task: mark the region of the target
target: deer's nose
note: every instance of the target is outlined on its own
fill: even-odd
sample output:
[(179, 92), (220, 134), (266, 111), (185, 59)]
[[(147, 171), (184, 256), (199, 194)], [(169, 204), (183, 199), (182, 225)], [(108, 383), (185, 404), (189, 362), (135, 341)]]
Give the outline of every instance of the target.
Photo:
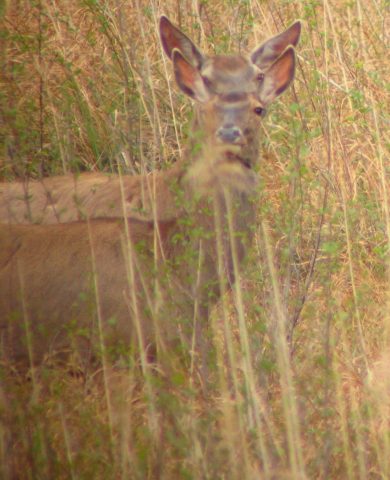
[(223, 142), (230, 143), (234, 143), (238, 141), (242, 136), (242, 133), (241, 129), (233, 125), (228, 124), (219, 128), (217, 131), (217, 135)]

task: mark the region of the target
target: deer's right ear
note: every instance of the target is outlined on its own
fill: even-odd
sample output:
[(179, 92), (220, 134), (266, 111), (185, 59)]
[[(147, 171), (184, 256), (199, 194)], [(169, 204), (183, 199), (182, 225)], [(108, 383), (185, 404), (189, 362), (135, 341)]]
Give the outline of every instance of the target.
[(181, 90), (187, 95), (200, 102), (205, 102), (210, 98), (210, 94), (197, 68), (190, 64), (179, 50), (175, 48), (172, 54), (172, 59), (176, 81)]
[(271, 66), (267, 71), (261, 84), (259, 92), (259, 97), (263, 105), (266, 106), (282, 93), (284, 92), (294, 79), (295, 67), (295, 53), (294, 49), (291, 45), (285, 51)]
[(169, 21), (167, 17), (161, 16), (159, 25), (160, 37), (163, 48), (168, 57), (172, 60), (172, 53), (175, 48), (181, 51), (184, 55), (195, 67), (200, 68), (204, 60), (204, 56), (189, 38)]
[(298, 20), (291, 25), (287, 30), (267, 40), (258, 48), (252, 52), (251, 57), (252, 62), (264, 71), (272, 65), (275, 61), (285, 50), (289, 45), (296, 46), (299, 40), (301, 31), (301, 22)]

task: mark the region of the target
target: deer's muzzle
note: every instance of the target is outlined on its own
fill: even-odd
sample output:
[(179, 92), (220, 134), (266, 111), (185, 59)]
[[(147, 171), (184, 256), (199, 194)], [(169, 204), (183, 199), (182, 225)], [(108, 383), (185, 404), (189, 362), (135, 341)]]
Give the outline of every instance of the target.
[(241, 142), (242, 138), (243, 138), (243, 134), (240, 128), (237, 127), (232, 125), (227, 125), (219, 128), (216, 133), (218, 138), (225, 143), (230, 143), (232, 144)]

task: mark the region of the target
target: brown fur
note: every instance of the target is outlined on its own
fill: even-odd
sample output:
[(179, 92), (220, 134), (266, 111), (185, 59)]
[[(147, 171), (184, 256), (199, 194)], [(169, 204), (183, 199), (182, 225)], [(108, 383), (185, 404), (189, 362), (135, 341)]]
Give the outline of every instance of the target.
[[(27, 360), (38, 363), (50, 352), (67, 351), (73, 344), (82, 359), (88, 359), (100, 343), (99, 321), (103, 327), (105, 343), (136, 348), (159, 344), (164, 349), (167, 342), (177, 342), (182, 331), (182, 341), (190, 345), (192, 331), (197, 331), (196, 345), (202, 350), (201, 331), (210, 308), (220, 296), (221, 288), (227, 289), (234, 280), (234, 254), (238, 263), (243, 259), (251, 233), (249, 227), (253, 222), (253, 211), (247, 203), (244, 211), (242, 201), (248, 197), (242, 186), (251, 191), (255, 185), (251, 172), (241, 172), (245, 167), (237, 164), (237, 172), (232, 172), (229, 160), (223, 156), (218, 168), (208, 168), (205, 164), (199, 171), (190, 169), (182, 179), (176, 199), (182, 202), (182, 212), (177, 219), (155, 221), (129, 218), (126, 225), (120, 219), (98, 219), (51, 225), (3, 225), (0, 229), (0, 329), (4, 359)], [(233, 246), (227, 228), (227, 205), (234, 213), (238, 206), (241, 214), (232, 213), (232, 228), (241, 234)], [(225, 191), (240, 173), (243, 184)], [(31, 332), (32, 349), (29, 353), (27, 338)]]
[[(182, 168), (179, 163), (166, 172), (154, 172), (148, 175), (130, 176), (120, 176), (98, 172), (50, 177), (39, 181), (23, 181), (11, 183), (0, 183), (0, 222), (14, 224), (33, 223), (44, 224), (65, 223), (88, 218), (105, 217), (121, 217), (130, 215), (137, 218), (151, 218), (155, 216), (161, 219), (171, 218), (173, 214), (170, 208), (166, 208), (166, 203), (157, 201), (156, 191), (160, 198), (166, 198), (170, 196), (170, 190), (180, 177)], [(121, 186), (123, 186), (123, 196)]]
[[(192, 145), (183, 160), (167, 171), (144, 176), (128, 177), (108, 176), (101, 173), (49, 178), (39, 182), (4, 184), (0, 187), (0, 218), (4, 223), (0, 228), (0, 329), (3, 358), (22, 359), (38, 362), (50, 352), (76, 350), (84, 360), (104, 344), (144, 349), (152, 343), (160, 351), (178, 341), (190, 345), (194, 334), (196, 348), (205, 354), (204, 328), (207, 324), (209, 309), (223, 292), (232, 285), (252, 237), (255, 212), (253, 198), (258, 178), (252, 169), (259, 156), (259, 105), (266, 105), (291, 83), (294, 72), (294, 50), (288, 47), (280, 57), (278, 52), (267, 76), (259, 80), (260, 68), (244, 57), (205, 58), (188, 39), (163, 16), (160, 27), (164, 50), (171, 55), (178, 87), (197, 101), (194, 138), (202, 139), (201, 149)], [(264, 44), (268, 62), (273, 47), (273, 38)], [(57, 224), (51, 225), (11, 225), (29, 222)]]
[[(77, 318), (77, 330), (84, 330), (83, 336), (75, 332), (74, 339), (83, 353), (98, 340), (97, 336), (99, 315), (108, 329), (109, 336), (128, 343), (134, 330), (128, 305), (129, 295), (125, 258), (125, 239), (121, 223), (116, 220), (103, 220), (46, 226), (9, 226), (0, 230), (0, 242), (1, 254), (0, 277), (1, 293), (0, 297), (1, 327), (5, 358), (20, 360), (29, 356), (26, 332), (32, 333), (32, 363), (41, 362), (45, 354), (69, 348), (70, 344), (67, 332), (72, 329), (72, 324)], [(129, 221), (132, 240), (136, 243), (142, 240), (151, 248), (153, 237), (153, 224)], [(118, 320), (117, 325), (109, 327), (108, 319)], [(94, 273), (97, 287), (95, 292)]]

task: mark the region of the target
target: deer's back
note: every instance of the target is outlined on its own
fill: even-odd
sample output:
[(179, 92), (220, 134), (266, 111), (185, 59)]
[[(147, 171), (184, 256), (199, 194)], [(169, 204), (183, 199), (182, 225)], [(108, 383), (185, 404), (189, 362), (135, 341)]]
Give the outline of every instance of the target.
[(122, 176), (115, 174), (107, 174), (99, 172), (74, 175), (55, 176), (39, 180), (35, 180), (0, 183), (0, 223), (17, 224), (28, 224), (33, 223), (42, 224), (65, 223), (87, 218), (121, 217), (130, 215), (134, 218), (158, 218), (162, 220), (173, 217), (175, 213), (171, 207), (172, 203), (170, 199), (180, 171), (180, 165), (176, 165), (170, 170), (152, 173), (148, 175)]

